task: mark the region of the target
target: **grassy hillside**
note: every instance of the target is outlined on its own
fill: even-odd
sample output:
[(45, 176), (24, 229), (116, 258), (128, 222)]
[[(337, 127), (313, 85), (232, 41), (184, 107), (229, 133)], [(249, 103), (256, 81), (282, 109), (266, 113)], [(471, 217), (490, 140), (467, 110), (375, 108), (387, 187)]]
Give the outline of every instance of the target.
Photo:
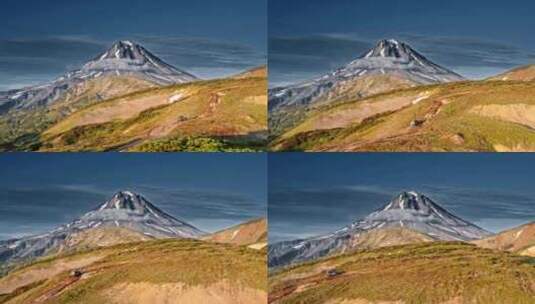
[(535, 151), (535, 82), (505, 81), (480, 81), (478, 82), (462, 82), (406, 89), (378, 95), (362, 100), (344, 102), (340, 104), (325, 106), (315, 111), (296, 127), (272, 141), (271, 148), (275, 150), (340, 151)]
[(87, 83), (81, 88), (77, 88), (63, 99), (50, 106), (23, 111), (17, 111), (0, 117), (0, 150), (47, 151), (107, 151), (111, 150), (130, 151), (255, 151), (264, 149), (267, 132), (267, 89), (266, 67), (255, 69), (231, 78), (168, 86), (163, 88), (125, 77), (110, 77)]
[[(270, 303), (343, 303), (347, 304), (384, 303), (430, 304), (437, 303), (507, 303), (526, 304), (535, 302), (535, 259), (481, 248), (460, 242), (435, 242), (422, 244), (388, 247), (338, 256), (300, 265), (270, 274), (269, 283)], [(335, 275), (328, 275), (328, 270), (336, 270)]]
[(417, 86), (418, 84), (410, 80), (395, 74), (382, 74), (380, 75), (371, 75), (359, 77), (355, 79), (340, 82), (335, 86), (326, 94), (312, 104), (299, 104), (285, 107), (278, 110), (271, 111), (269, 117), (269, 128), (271, 137), (276, 137), (298, 125), (302, 121), (307, 118), (310, 114), (327, 105), (331, 106), (347, 100), (358, 100), (381, 93)]
[[(78, 111), (46, 130), (41, 137), (43, 151), (94, 151), (139, 149), (144, 151), (177, 141), (185, 137), (196, 137), (213, 138), (231, 147), (243, 145), (251, 146), (250, 142), (261, 142), (267, 128), (266, 99), (266, 79), (253, 77), (242, 79), (229, 79), (204, 81), (142, 91), (98, 103)], [(185, 149), (181, 147), (172, 150)]]
[(112, 98), (132, 92), (155, 87), (152, 83), (137, 78), (125, 76), (114, 76), (112, 77), (104, 77), (87, 81), (73, 88), (63, 97), (47, 107), (40, 107), (32, 109), (17, 111), (11, 111), (0, 116), (0, 151), (5, 150), (36, 150), (41, 146), (40, 135), (45, 130), (65, 117), (83, 108), (102, 101), (106, 99)]
[[(15, 271), (0, 279), (0, 303), (80, 303), (166, 303), (179, 298), (188, 303), (265, 303), (267, 284), (266, 279), (267, 275), (265, 251), (259, 251), (237, 246), (190, 240), (160, 240), (114, 246), (40, 261)], [(79, 270), (79, 274), (73, 274), (73, 270)]]

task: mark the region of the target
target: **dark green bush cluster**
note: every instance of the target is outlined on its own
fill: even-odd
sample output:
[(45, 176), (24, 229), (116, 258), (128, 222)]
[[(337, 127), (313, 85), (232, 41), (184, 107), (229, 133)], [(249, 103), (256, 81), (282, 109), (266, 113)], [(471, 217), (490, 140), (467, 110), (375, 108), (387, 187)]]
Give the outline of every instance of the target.
[(152, 141), (135, 148), (135, 151), (144, 152), (258, 152), (255, 148), (248, 147), (244, 144), (236, 143), (224, 140), (207, 137), (183, 137)]

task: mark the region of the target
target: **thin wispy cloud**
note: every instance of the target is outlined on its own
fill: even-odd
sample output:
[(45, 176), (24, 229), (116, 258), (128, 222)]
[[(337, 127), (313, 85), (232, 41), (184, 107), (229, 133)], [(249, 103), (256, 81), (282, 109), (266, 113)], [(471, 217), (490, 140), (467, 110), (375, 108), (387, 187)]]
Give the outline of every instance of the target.
[(201, 77), (211, 78), (227, 74), (236, 73), (245, 69), (266, 64), (266, 53), (244, 44), (212, 39), (203, 38), (179, 37), (151, 37), (141, 36), (135, 38), (164, 59), (173, 62), (177, 65), (188, 69)]
[(466, 77), (473, 78), (483, 78), (493, 76), (497, 73), (519, 66), (529, 64), (535, 54), (535, 50), (524, 49), (520, 47), (507, 43), (472, 37), (431, 36), (407, 34), (401, 34), (402, 39), (409, 41), (424, 54), (438, 62), (457, 71)]

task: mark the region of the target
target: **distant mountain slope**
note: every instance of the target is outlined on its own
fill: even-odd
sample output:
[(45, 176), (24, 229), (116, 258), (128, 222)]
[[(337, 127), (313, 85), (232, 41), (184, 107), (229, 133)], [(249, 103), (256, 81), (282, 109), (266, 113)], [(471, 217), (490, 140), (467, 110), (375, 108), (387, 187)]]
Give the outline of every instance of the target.
[(141, 46), (129, 40), (116, 42), (108, 50), (86, 63), (79, 69), (66, 74), (49, 83), (41, 85), (0, 93), (0, 107), (4, 112), (11, 109), (28, 109), (48, 105), (60, 99), (70, 90), (89, 80), (109, 76), (127, 76), (137, 78), (161, 85), (167, 85), (177, 83), (183, 83), (198, 80), (195, 76), (180, 70), (164, 62)]
[(125, 244), (55, 257), (40, 261), (15, 270), (4, 277), (0, 277), (0, 303), (18, 304), (35, 303), (53, 304), (106, 303), (131, 303), (142, 304), (165, 303), (184, 303), (266, 303), (267, 295), (267, 270), (265, 266), (265, 252), (224, 244), (219, 244), (189, 239), (167, 239)]
[(164, 85), (189, 82), (198, 80), (195, 76), (171, 66), (161, 60), (141, 46), (130, 41), (120, 41), (112, 45), (109, 49), (83, 65), (80, 69), (72, 71), (48, 83), (0, 93), (0, 150), (32, 150), (39, 147), (39, 136), (41, 132), (64, 117), (90, 105), (112, 98), (134, 92)]
[(501, 232), (491, 237), (479, 240), (473, 241), (473, 243), (480, 247), (520, 253), (524, 253), (527, 255), (535, 256), (535, 221), (518, 227)]
[(403, 192), (382, 208), (359, 220), (333, 233), (302, 240), (286, 241), (269, 245), (269, 267), (276, 267), (315, 259), (332, 254), (337, 254), (361, 248), (372, 248), (418, 242), (425, 242), (435, 240), (444, 240), (448, 241), (459, 240), (466, 241), (483, 238), (491, 235), (491, 233), (453, 215), (424, 195), (413, 192)]
[(300, 124), (271, 141), (272, 150), (341, 151), (529, 151), (535, 151), (535, 83), (527, 81), (466, 81), (406, 89), (377, 95), (364, 99), (357, 99), (330, 106), (320, 107), (311, 111)]
[(268, 70), (267, 66), (265, 64), (264, 66), (260, 66), (246, 71), (238, 74), (232, 77), (233, 78), (238, 79), (242, 79), (255, 77), (262, 78), (267, 78), (268, 76), (267, 70)]
[(489, 80), (513, 81), (535, 81), (535, 65), (529, 65), (525, 66), (522, 66), (493, 77), (489, 78)]
[(278, 304), (294, 304), (298, 303), (321, 304), (424, 303), (450, 304), (465, 303), (481, 304), (496, 303), (533, 303), (535, 299), (535, 270), (533, 258), (514, 255), (506, 252), (498, 252), (480, 248), (470, 244), (455, 242), (434, 242), (430, 243), (406, 245), (359, 251), (316, 261), (270, 273), (269, 282), (269, 303)]
[(0, 263), (7, 265), (17, 262), (31, 260), (43, 256), (63, 251), (69, 251), (81, 248), (110, 245), (127, 241), (140, 241), (149, 239), (172, 238), (200, 238), (204, 233), (190, 224), (181, 221), (167, 214), (148, 201), (143, 196), (127, 191), (123, 191), (116, 194), (108, 201), (77, 219), (50, 232), (39, 235), (4, 241), (0, 241)]
[(267, 244), (267, 218), (260, 218), (258, 219), (252, 220), (214, 233), (206, 236), (201, 239), (219, 243), (227, 243), (239, 245), (245, 245), (259, 249), (264, 248)]
[(463, 80), (463, 77), (451, 71), (432, 62), (413, 49), (407, 44), (392, 39), (379, 41), (375, 47), (357, 59), (331, 73), (322, 76), (315, 79), (287, 87), (273, 88), (269, 92), (270, 128), (275, 135), (292, 126), (304, 116), (305, 109), (339, 100), (356, 99), (364, 98), (372, 95), (396, 89), (405, 88), (421, 85), (450, 82)]

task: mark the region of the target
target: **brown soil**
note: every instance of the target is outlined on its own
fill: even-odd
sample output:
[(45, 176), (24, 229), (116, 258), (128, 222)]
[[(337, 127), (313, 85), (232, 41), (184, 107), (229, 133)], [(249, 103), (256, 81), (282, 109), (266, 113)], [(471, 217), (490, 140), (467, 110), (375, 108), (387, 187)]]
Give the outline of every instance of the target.
[(494, 104), (490, 105), (482, 105), (474, 107), (471, 112), (482, 116), (494, 118), (499, 119), (510, 122), (521, 124), (527, 126), (531, 128), (535, 128), (535, 105), (519, 104), (513, 104), (503, 105)]
[(318, 130), (326, 129), (343, 128), (347, 127), (353, 124), (360, 123), (367, 118), (386, 112), (395, 111), (412, 104), (416, 100), (418, 100), (419, 96), (401, 96), (397, 97), (380, 100), (382, 101), (372, 102), (364, 101), (358, 106), (352, 109), (343, 110), (323, 115), (317, 120), (314, 122), (313, 129)]
[(117, 285), (103, 292), (109, 299), (109, 303), (118, 304), (151, 304), (155, 303), (166, 304), (178, 303), (199, 304), (247, 304), (256, 303), (261, 304), (267, 302), (267, 296), (266, 292), (250, 288), (237, 286), (229, 282), (221, 282), (207, 286), (188, 286), (182, 283), (170, 283), (158, 284), (142, 282), (140, 283), (127, 283)]
[(139, 98), (131, 99), (126, 98), (120, 102), (116, 103), (109, 107), (104, 107), (104, 106), (97, 108), (92, 111), (88, 111), (81, 114), (81, 118), (77, 122), (77, 126), (83, 125), (103, 123), (118, 119), (122, 120), (134, 117), (143, 111), (148, 109), (169, 103), (168, 100), (170, 96), (164, 95), (150, 95)]

